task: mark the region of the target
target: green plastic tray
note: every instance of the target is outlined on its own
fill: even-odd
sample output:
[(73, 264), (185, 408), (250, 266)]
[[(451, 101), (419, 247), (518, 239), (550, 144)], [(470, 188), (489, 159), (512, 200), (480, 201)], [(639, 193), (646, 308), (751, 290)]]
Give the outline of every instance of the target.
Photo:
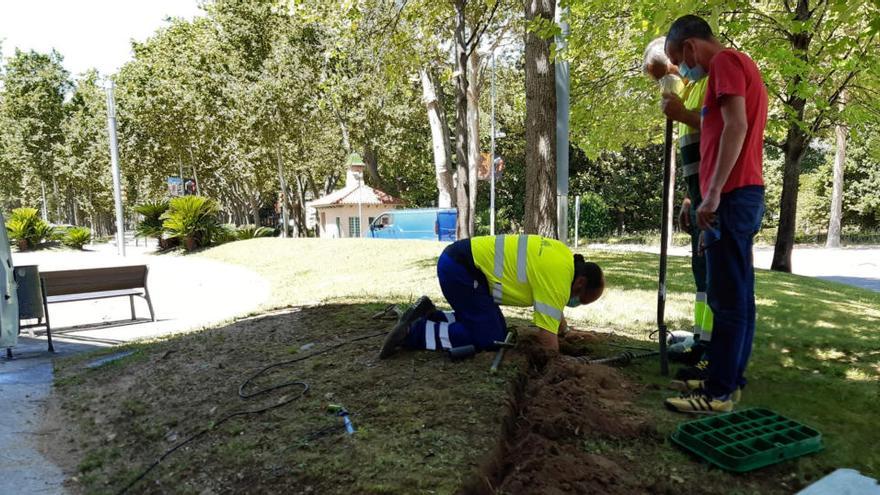
[(747, 472), (786, 460), (820, 451), (823, 447), (821, 433), (812, 428), (762, 408), (752, 408), (687, 422), (680, 424), (671, 436), (672, 442), (723, 469), (735, 472)]

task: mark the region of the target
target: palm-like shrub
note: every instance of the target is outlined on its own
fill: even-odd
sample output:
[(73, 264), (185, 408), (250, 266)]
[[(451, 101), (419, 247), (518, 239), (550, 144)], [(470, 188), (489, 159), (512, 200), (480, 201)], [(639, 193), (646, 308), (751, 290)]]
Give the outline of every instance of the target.
[(6, 223), (6, 227), (9, 238), (17, 243), (19, 250), (23, 251), (34, 248), (41, 243), (47, 240), (52, 240), (55, 232), (54, 228), (39, 217), (39, 211), (33, 208), (18, 208), (13, 210)]
[(159, 243), (160, 247), (165, 247), (163, 241), (164, 229), (162, 216), (169, 208), (169, 201), (149, 201), (135, 206), (134, 211), (142, 215), (143, 219), (138, 224), (136, 228), (136, 235), (140, 237), (149, 238), (155, 238)]
[(64, 234), (64, 230), (51, 225), (41, 220), (36, 225), (34, 229), (35, 234), (39, 240), (37, 244), (53, 241), (58, 241), (62, 240)]
[(91, 230), (85, 227), (72, 227), (65, 232), (62, 241), (63, 244), (74, 249), (82, 249), (84, 245), (89, 243), (91, 240)]
[(170, 237), (179, 239), (187, 250), (210, 245), (220, 232), (223, 227), (218, 218), (219, 206), (214, 200), (201, 196), (183, 196), (172, 199), (169, 203), (169, 209), (161, 216), (165, 233)]
[(272, 237), (275, 235), (275, 231), (269, 227), (250, 225), (243, 225), (237, 229), (236, 236), (237, 240), (244, 240), (265, 237)]
[(231, 224), (223, 224), (219, 226), (212, 239), (212, 243), (216, 245), (232, 242), (237, 240), (237, 231), (235, 225)]

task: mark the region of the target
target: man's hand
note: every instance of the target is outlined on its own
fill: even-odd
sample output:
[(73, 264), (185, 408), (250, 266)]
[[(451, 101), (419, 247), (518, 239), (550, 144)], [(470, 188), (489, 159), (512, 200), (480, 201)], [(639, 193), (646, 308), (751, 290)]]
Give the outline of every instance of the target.
[(708, 230), (715, 220), (716, 212), (720, 202), (720, 193), (714, 192), (710, 190), (701, 203), (697, 210), (697, 221), (698, 227), (702, 230)]
[(679, 226), (682, 230), (682, 231), (690, 233), (692, 227), (690, 221), (690, 214), (691, 202), (690, 198), (685, 197), (683, 201), (680, 211), (678, 221), (679, 219)]
[(681, 122), (684, 114), (687, 110), (686, 110), (682, 101), (678, 95), (671, 93), (663, 93), (661, 103), (661, 107), (665, 115), (670, 119)]

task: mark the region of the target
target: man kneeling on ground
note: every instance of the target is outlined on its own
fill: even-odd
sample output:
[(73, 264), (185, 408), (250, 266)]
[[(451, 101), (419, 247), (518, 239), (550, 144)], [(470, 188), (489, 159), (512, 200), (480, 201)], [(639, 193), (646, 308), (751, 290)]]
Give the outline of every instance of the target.
[(573, 254), (566, 245), (556, 240), (534, 235), (501, 235), (478, 237), (457, 241), (447, 246), (439, 258), (437, 266), (438, 279), (444, 296), (453, 309), (448, 312), (438, 311), (428, 297), (423, 296), (405, 312), (386, 338), (379, 356), (382, 360), (390, 356), (401, 346), (412, 349), (443, 350), (471, 345), (478, 351), (496, 349), (495, 342), (504, 340), (508, 329), (500, 305), (534, 307), (534, 323), (540, 330), (537, 334), (537, 342), (545, 348), (559, 350), (558, 333), (567, 329), (562, 309), (592, 303), (602, 295), (605, 285), (604, 273), (596, 263), (586, 261), (581, 254)]

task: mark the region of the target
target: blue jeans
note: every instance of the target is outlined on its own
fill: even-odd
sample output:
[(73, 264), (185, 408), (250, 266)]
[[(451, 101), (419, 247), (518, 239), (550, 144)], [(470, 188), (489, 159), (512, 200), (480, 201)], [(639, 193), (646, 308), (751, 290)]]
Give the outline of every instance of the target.
[(688, 195), (691, 200), (691, 206), (689, 210), (689, 218), (691, 225), (690, 233), (691, 237), (692, 252), (691, 257), (691, 266), (697, 292), (706, 292), (707, 282), (707, 273), (705, 256), (701, 253), (699, 248), (700, 234), (701, 232), (697, 226), (696, 219), (696, 211), (702, 200), (700, 191), (699, 178), (698, 173), (684, 178), (687, 186)]
[(704, 244), (707, 264), (708, 280), (707, 300), (714, 314), (714, 326), (710, 349), (711, 358), (709, 362), (707, 388), (710, 395), (720, 397), (733, 392), (736, 388), (746, 386), (744, 374), (751, 353), (755, 329), (756, 313), (754, 289), (755, 279), (752, 250), (754, 237), (759, 231), (764, 211), (764, 188), (760, 186), (747, 186), (722, 194), (719, 206), (716, 212), (716, 224), (704, 233)]
[(494, 301), (490, 293), (486, 280), (473, 265), (469, 242), (458, 241), (445, 250), (439, 258), (437, 266), (438, 279), (444, 296), (452, 307), (452, 312), (437, 311), (426, 318), (416, 321), (411, 327), (404, 345), (408, 348), (447, 351), (451, 348), (469, 345), (474, 345), (477, 351), (496, 349), (495, 341), (503, 341), (507, 333), (506, 322), (500, 308)]

